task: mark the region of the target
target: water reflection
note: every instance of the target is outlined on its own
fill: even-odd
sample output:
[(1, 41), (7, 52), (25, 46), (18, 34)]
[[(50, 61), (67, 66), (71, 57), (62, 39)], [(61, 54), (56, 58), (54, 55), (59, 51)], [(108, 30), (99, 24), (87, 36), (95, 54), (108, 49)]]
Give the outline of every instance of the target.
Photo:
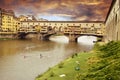
[(52, 36), (49, 38), (52, 42), (53, 41), (61, 43), (69, 43), (69, 41), (68, 37), (64, 36)]
[(97, 37), (93, 36), (82, 36), (78, 38), (78, 43), (86, 45), (94, 45), (94, 41), (97, 41)]
[[(8, 40), (4, 41), (0, 41), (0, 79), (3, 80), (34, 80), (35, 77), (39, 74), (45, 72), (48, 68), (53, 66), (66, 58), (77, 52), (83, 51), (86, 50), (88, 51), (93, 47), (91, 46), (90, 45), (88, 49), (88, 45), (83, 45), (73, 42), (68, 43), (68, 41), (64, 44), (60, 42), (61, 43), (57, 43), (60, 41), (54, 42), (56, 41), (47, 41), (23, 40), (13, 40), (7, 41)], [(62, 38), (60, 37), (59, 39), (57, 36), (57, 40), (61, 40)], [(42, 56), (42, 57), (40, 56), (41, 54)]]

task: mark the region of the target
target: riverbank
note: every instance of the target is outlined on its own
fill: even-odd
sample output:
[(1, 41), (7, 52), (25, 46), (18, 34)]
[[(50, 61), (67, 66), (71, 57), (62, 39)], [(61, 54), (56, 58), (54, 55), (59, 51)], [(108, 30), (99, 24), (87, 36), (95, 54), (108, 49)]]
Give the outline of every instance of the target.
[(60, 63), (54, 67), (49, 69), (48, 71), (41, 75), (37, 76), (36, 80), (120, 80), (119, 73), (120, 75), (120, 51), (119, 53), (120, 49), (120, 42), (112, 42), (114, 41), (110, 42), (106, 44), (100, 43), (100, 46), (99, 44), (95, 44), (95, 46), (93, 50), (91, 52), (83, 53), (76, 54), (71, 57)]
[(0, 40), (17, 40), (19, 39), (11, 38), (0, 38)]
[(41, 75), (37, 75), (39, 76), (35, 79), (38, 80), (74, 80), (75, 76), (79, 73), (83, 73), (87, 71), (88, 69), (89, 64), (87, 64), (87, 60), (90, 59), (88, 58), (95, 55), (90, 52), (83, 52), (81, 53), (72, 55), (71, 57), (60, 63), (54, 67), (53, 68), (49, 68), (49, 70), (43, 74)]

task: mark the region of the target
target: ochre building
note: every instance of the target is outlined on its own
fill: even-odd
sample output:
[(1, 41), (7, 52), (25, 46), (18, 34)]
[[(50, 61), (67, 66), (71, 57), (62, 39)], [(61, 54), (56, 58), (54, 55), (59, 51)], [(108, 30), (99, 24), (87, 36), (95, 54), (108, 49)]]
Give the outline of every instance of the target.
[(0, 10), (1, 14), (1, 24), (2, 22), (1, 27), (1, 31), (4, 32), (16, 32), (19, 26), (20, 26), (20, 22), (17, 18), (16, 16), (15, 18), (14, 12), (12, 10), (8, 10), (2, 9)]

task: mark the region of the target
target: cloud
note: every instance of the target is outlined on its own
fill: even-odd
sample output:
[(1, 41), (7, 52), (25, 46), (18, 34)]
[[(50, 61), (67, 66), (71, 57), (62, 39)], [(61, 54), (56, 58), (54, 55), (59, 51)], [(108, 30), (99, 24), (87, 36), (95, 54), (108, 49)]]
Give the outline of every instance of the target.
[[(86, 21), (95, 20), (100, 20), (100, 21), (105, 19), (106, 16), (112, 0), (1, 0), (0, 5), (0, 7), (7, 9), (11, 9), (15, 11), (16, 13), (16, 15), (25, 14), (32, 14), (36, 16), (39, 15), (48, 15), (55, 16), (64, 17), (70, 20), (88, 20)], [(49, 21), (49, 16), (48, 19)]]

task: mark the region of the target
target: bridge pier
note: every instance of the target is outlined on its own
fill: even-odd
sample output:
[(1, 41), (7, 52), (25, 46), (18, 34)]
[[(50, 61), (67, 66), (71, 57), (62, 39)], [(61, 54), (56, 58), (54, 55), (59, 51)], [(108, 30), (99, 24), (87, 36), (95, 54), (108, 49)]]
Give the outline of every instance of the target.
[(43, 34), (40, 34), (39, 32), (38, 36), (38, 40), (44, 40), (44, 38)]
[(77, 40), (75, 36), (76, 35), (69, 35), (69, 41), (72, 42), (77, 42)]
[(80, 37), (78, 35), (70, 34), (63, 34), (68, 37), (70, 42), (77, 42), (77, 38)]
[(52, 35), (40, 34), (38, 36), (38, 40), (49, 40), (49, 37)]

